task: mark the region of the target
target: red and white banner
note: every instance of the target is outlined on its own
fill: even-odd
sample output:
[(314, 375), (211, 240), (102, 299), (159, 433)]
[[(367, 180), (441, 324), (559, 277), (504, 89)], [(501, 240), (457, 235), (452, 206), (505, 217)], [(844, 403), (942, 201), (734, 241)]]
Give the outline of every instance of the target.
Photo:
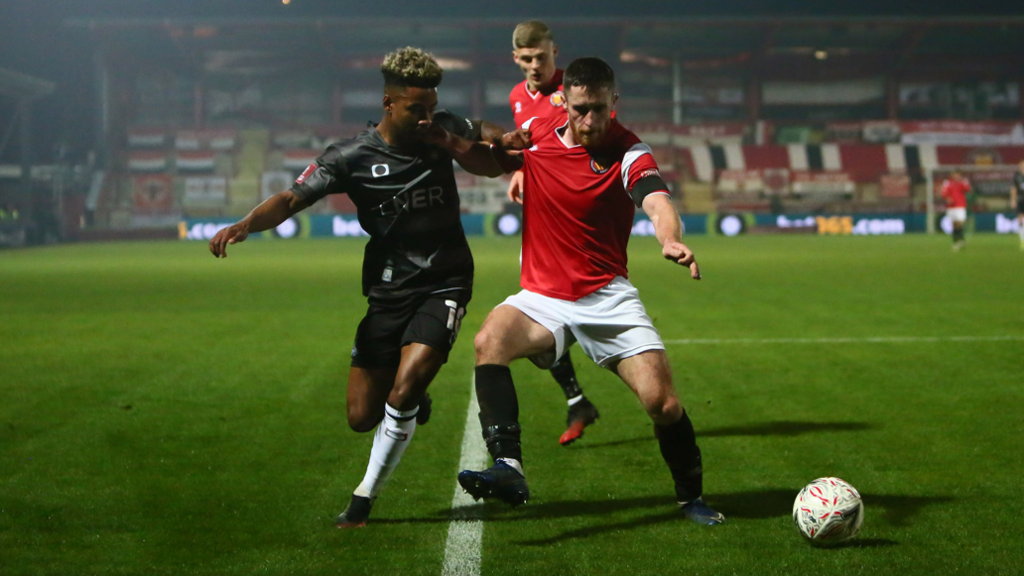
[(272, 140), (275, 147), (284, 149), (305, 148), (313, 148), (312, 144), (315, 137), (313, 133), (309, 131), (284, 131), (275, 133)]
[(709, 143), (714, 144), (735, 143), (739, 145), (747, 134), (752, 132), (751, 125), (744, 123), (726, 123), (677, 125), (658, 123), (630, 123), (627, 127), (632, 131), (644, 142), (652, 146), (686, 146)]
[(162, 147), (166, 143), (167, 137), (166, 131), (162, 129), (153, 129), (135, 128), (128, 131), (127, 141), (130, 148), (157, 148)]
[(792, 193), (803, 194), (846, 194), (855, 192), (855, 183), (847, 172), (823, 172), (793, 171), (792, 176)]
[(176, 136), (175, 141), (175, 148), (179, 150), (218, 150), (222, 151), (234, 149), (236, 144), (237, 136), (235, 132), (231, 130), (193, 130), (191, 131), (179, 131)]
[(861, 141), (863, 130), (863, 124), (859, 122), (834, 122), (826, 125), (826, 133), (829, 141), (837, 143), (856, 143)]
[(731, 193), (758, 193), (763, 191), (764, 187), (761, 170), (736, 170), (729, 169), (722, 170), (719, 176), (718, 189), (720, 192)]
[(216, 153), (211, 151), (199, 151), (197, 152), (178, 152), (176, 159), (176, 167), (178, 171), (195, 172), (209, 172), (214, 170), (216, 166)]
[(163, 152), (154, 152), (134, 151), (129, 153), (128, 158), (128, 169), (133, 172), (158, 172), (165, 171), (168, 166), (167, 154)]
[(901, 140), (903, 144), (965, 145), (969, 146), (980, 145), (1024, 145), (1024, 127), (1021, 123), (1001, 122), (975, 122), (943, 120), (939, 121), (900, 122)]
[(306, 169), (310, 164), (314, 163), (316, 159), (322, 152), (314, 149), (296, 149), (294, 150), (287, 150), (284, 152), (283, 167), (288, 170), (299, 171)]

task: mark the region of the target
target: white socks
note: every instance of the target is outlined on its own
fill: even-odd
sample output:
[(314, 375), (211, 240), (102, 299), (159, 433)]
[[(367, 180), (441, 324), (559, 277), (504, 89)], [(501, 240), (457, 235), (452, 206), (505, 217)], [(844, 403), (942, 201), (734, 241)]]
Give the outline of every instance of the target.
[(416, 427), (415, 417), (419, 410), (418, 406), (410, 410), (402, 412), (385, 403), (385, 416), (375, 432), (370, 458), (364, 478), (354, 492), (356, 496), (375, 498), (384, 487), (399, 462), (414, 434)]

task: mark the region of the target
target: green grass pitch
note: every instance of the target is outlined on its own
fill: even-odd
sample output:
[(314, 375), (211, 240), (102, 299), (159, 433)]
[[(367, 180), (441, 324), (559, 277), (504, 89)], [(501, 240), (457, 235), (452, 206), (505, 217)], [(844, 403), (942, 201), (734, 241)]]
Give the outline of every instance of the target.
[[(534, 499), (518, 510), (483, 504), (482, 574), (1018, 574), (1023, 564), (1020, 490), (1024, 453), (1024, 257), (1012, 236), (977, 235), (956, 255), (943, 237), (690, 237), (705, 277), (700, 283), (662, 259), (654, 239), (634, 239), (630, 249), (632, 278), (665, 340), (719, 340), (668, 344), (678, 389), (695, 424), (705, 457), (706, 500), (728, 516), (727, 525), (708, 529), (680, 519), (650, 423), (626, 387), (574, 350), (579, 378), (603, 418), (569, 449), (556, 444), (565, 423), (565, 400), (550, 377), (524, 361), (513, 366), (523, 415), (525, 464)], [(91, 244), (0, 252), (0, 575), (48, 574), (253, 574), (440, 575), (473, 367), (472, 337), (490, 308), (518, 289), (518, 239), (474, 239), (477, 287), (452, 358), (433, 385), (434, 417), (421, 428), (364, 530), (338, 531), (331, 526), (363, 474), (372, 437), (353, 433), (345, 424), (344, 399), (349, 347), (366, 304), (359, 293), (362, 244), (359, 240), (253, 241), (231, 247), (228, 260), (215, 261), (202, 243)], [(867, 511), (861, 535), (848, 547), (820, 551), (802, 542), (790, 520), (792, 501), (801, 486), (826, 474), (842, 477), (862, 491)], [(1018, 338), (1001, 340), (947, 340), (967, 336)], [(870, 342), (872, 337), (906, 337), (919, 340)], [(789, 343), (759, 341), (782, 338), (808, 339)]]

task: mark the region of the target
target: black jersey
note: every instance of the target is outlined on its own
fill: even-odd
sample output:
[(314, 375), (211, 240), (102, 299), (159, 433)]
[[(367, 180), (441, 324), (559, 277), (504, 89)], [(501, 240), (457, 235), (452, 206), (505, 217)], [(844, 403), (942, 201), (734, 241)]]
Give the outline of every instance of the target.
[[(307, 206), (329, 194), (347, 193), (357, 207), (359, 223), (371, 236), (364, 252), (362, 280), (364, 295), (379, 298), (396, 298), (418, 293), (457, 288), (472, 289), (473, 261), (461, 222), (459, 200), (451, 155), (440, 147), (424, 144), (414, 151), (399, 150), (389, 145), (371, 123), (368, 129), (353, 138), (332, 144), (298, 179), (291, 189)], [(445, 111), (438, 111), (432, 120), (452, 133), (470, 139), (479, 139), (479, 131), (467, 120)]]

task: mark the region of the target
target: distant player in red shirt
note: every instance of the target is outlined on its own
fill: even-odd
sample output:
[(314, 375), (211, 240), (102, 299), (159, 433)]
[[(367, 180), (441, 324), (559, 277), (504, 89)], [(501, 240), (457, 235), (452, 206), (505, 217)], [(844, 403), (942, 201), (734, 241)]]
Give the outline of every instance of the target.
[(513, 33), (513, 59), (525, 76), (525, 80), (514, 87), (510, 93), (509, 101), (517, 128), (532, 117), (565, 116), (564, 103), (565, 98), (562, 85), (563, 70), (557, 68), (555, 62), (558, 50), (552, 33), (544, 23), (536, 20), (532, 20), (518, 24)]
[(1015, 208), (1016, 210), (1018, 229), (1018, 234), (1020, 238), (1020, 250), (1024, 252), (1024, 161), (1019, 162), (1019, 171), (1013, 175), (1013, 183), (1010, 191), (1011, 195), (1010, 197), (1011, 209)]
[(675, 482), (675, 492), (684, 516), (703, 525), (722, 524), (724, 517), (703, 503), (701, 455), (690, 419), (677, 399), (663, 343), (628, 277), (626, 249), (636, 207), (642, 207), (651, 219), (665, 259), (688, 268), (693, 279), (701, 279), (693, 253), (681, 241), (681, 221), (648, 147), (611, 117), (616, 98), (613, 70), (599, 58), (581, 58), (571, 63), (564, 73), (567, 101), (567, 118), (538, 118), (523, 124), (531, 131), (532, 146), (522, 154), (524, 165), (524, 238), (521, 292), (508, 298), (491, 312), (476, 337), (476, 385), (482, 433), (495, 465), (484, 471), (463, 470), (458, 477), (461, 486), (475, 498), (496, 497), (514, 506), (527, 502), (530, 493), (523, 473), (518, 402), (509, 365), (514, 359), (529, 358), (540, 366), (549, 365), (576, 341), (593, 361), (615, 373), (632, 389), (655, 424), (660, 449)]
[(971, 190), (970, 184), (959, 171), (953, 171), (948, 179), (942, 183), (941, 194), (946, 202), (946, 215), (951, 221), (953, 228), (952, 235), (954, 251), (958, 251), (964, 247), (965, 241), (963, 229), (967, 214), (967, 207), (966, 196)]
[[(525, 80), (514, 87), (509, 94), (509, 102), (517, 129), (529, 119), (554, 117), (563, 122), (566, 114), (564, 105), (565, 97), (562, 88), (563, 71), (556, 67), (555, 61), (558, 51), (553, 34), (542, 21), (530, 20), (518, 24), (513, 33), (513, 59), (525, 76)], [(567, 350), (551, 367), (550, 372), (562, 389), (568, 403), (567, 428), (558, 441), (563, 445), (568, 445), (583, 436), (584, 428), (597, 420), (600, 415), (595, 405), (585, 396), (577, 378), (569, 351)], [(524, 172), (516, 170), (513, 174), (508, 191), (509, 201), (522, 203), (521, 192)]]

